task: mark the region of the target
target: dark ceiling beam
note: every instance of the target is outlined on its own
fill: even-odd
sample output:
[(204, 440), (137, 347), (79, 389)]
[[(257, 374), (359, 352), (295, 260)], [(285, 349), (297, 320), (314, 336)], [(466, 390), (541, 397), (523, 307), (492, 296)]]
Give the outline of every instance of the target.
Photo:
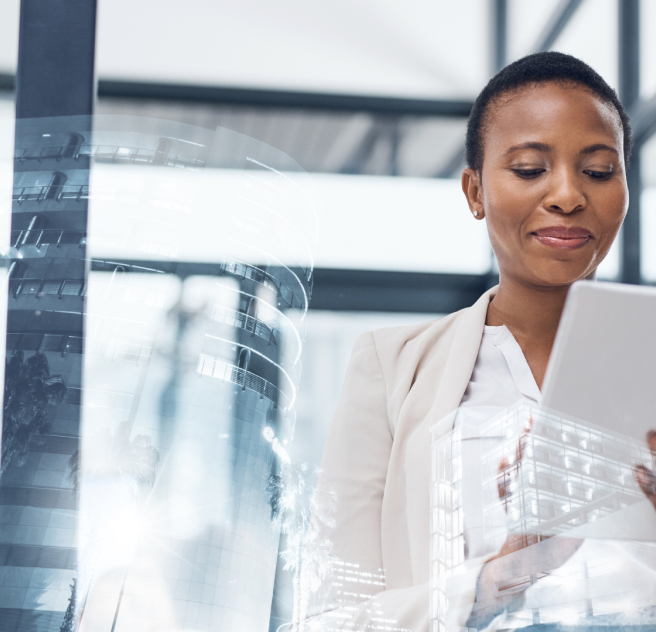
[(366, 165), (380, 144), (385, 143), (388, 151), (386, 175), (395, 176), (399, 175), (399, 153), (401, 138), (401, 134), (398, 117), (383, 116), (379, 115), (374, 117), (370, 127), (345, 161), (339, 173), (348, 174), (360, 174), (364, 173)]
[[(259, 107), (266, 108), (357, 112), (365, 112), (377, 114), (464, 118), (468, 116), (472, 106), (472, 101), (464, 99), (419, 99), (306, 92), (178, 84), (107, 80), (99, 79), (98, 84), (98, 97), (103, 98), (113, 98), (143, 100), (155, 100)], [(12, 91), (15, 86), (15, 78), (12, 74), (0, 74), (0, 91)]]
[(362, 174), (364, 165), (374, 150), (380, 139), (383, 132), (378, 122), (374, 120), (364, 134), (349, 156), (340, 170), (340, 173), (347, 174)]
[(473, 304), (488, 287), (488, 275), (439, 273), (401, 272), (362, 270), (315, 269), (313, 275), (314, 282), (310, 309), (317, 310), (448, 314)]
[(406, 115), (419, 116), (468, 117), (473, 102), (466, 100), (436, 100), (305, 92), (175, 84), (104, 80), (99, 80), (98, 96), (102, 98), (113, 98), (194, 102), (271, 108), (334, 111), (354, 111), (401, 116)]
[(542, 52), (550, 49), (568, 24), (578, 8), (581, 4), (583, 0), (562, 0), (545, 26), (534, 47), (532, 52)]
[(638, 152), (640, 146), (646, 142), (656, 131), (656, 94), (646, 101), (636, 103), (629, 112), (632, 128), (634, 146)]
[(12, 74), (0, 73), (0, 91), (4, 92), (11, 91), (15, 90), (15, 76)]

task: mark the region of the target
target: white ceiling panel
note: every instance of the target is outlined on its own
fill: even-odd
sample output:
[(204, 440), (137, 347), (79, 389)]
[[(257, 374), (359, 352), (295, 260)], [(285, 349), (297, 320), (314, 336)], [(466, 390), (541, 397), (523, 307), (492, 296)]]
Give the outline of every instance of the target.
[(97, 59), (98, 77), (108, 78), (341, 93), (432, 98), (473, 97), (487, 78), (489, 67), (489, 12), (491, 3), (486, 0), (326, 0), (242, 0), (238, 2), (223, 0), (99, 0)]
[(13, 74), (16, 71), (18, 52), (19, 15), (20, 13), (20, 0), (0, 0), (0, 72)]

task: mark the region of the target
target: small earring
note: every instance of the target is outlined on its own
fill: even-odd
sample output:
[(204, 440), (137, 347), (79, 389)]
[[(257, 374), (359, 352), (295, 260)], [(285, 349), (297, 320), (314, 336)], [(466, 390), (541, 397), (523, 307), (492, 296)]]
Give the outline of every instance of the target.
[(473, 211), (473, 213), (474, 217), (478, 217), (479, 216), (479, 212), (477, 210)]

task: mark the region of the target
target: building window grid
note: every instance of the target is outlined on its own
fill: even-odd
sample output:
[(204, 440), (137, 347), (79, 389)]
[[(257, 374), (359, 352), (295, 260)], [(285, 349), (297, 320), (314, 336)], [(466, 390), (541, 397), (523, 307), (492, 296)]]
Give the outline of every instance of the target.
[[(636, 463), (651, 462), (649, 450), (638, 448), (633, 441), (618, 434), (587, 427), (522, 405), (495, 422), (491, 422), (484, 432), (490, 435), (506, 434), (510, 437), (518, 437), (531, 417), (538, 421), (525, 439), (525, 466), (510, 487), (512, 491), (523, 490), (523, 494), (515, 494), (513, 510), (509, 512), (511, 529), (524, 529), (529, 523), (534, 528), (545, 522), (549, 514), (552, 520), (570, 513), (578, 513), (558, 526), (558, 533), (586, 521), (580, 510), (592, 501), (602, 501), (601, 506), (592, 509), (587, 519), (594, 519), (615, 510), (632, 499), (638, 500), (631, 470)], [(489, 494), (496, 491), (498, 464), (503, 456), (511, 458), (512, 439), (502, 446), (490, 451), (483, 457), (483, 468), (487, 473), (483, 484)], [(484, 513), (488, 520), (493, 510), (489, 506)]]
[[(482, 457), (483, 477), (483, 522), (486, 528), (484, 538), (489, 543), (496, 541), (507, 531), (538, 532), (544, 535), (563, 532), (589, 521), (593, 521), (643, 499), (633, 479), (632, 470), (637, 463), (650, 463), (653, 459), (648, 449), (639, 447), (631, 438), (586, 424), (563, 419), (552, 412), (535, 409), (522, 403), (491, 420), (480, 429), (480, 437), (504, 437), (504, 443), (486, 451)], [(448, 436), (439, 438), (434, 435), (432, 447), (432, 463), (433, 479), (431, 503), (431, 632), (446, 632), (449, 607), (448, 585), (453, 578), (464, 571), (465, 547), (461, 498), (462, 478), (461, 430), (457, 427)], [(522, 466), (510, 484), (511, 498), (507, 525), (500, 526), (493, 521), (493, 515), (498, 503), (498, 468), (502, 458), (514, 460), (521, 434), (524, 434)], [(533, 423), (531, 431), (526, 433), (530, 419)], [(600, 567), (594, 574), (604, 574), (605, 570)], [(593, 576), (586, 570), (586, 577)]]

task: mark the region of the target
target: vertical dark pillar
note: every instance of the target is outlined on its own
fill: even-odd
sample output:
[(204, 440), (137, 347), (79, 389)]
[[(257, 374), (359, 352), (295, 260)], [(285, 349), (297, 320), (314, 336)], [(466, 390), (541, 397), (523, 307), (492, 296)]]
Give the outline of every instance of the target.
[(7, 357), (11, 360), (6, 372), (0, 488), (0, 567), (4, 586), (11, 590), (11, 601), (0, 603), (0, 626), (4, 632), (31, 630), (63, 632), (74, 629), (77, 503), (70, 479), (70, 459), (79, 447), (86, 280), (86, 243), (91, 120), (94, 95), (95, 0), (22, 0), (21, 7), (16, 103), (16, 130), (7, 330)]
[[(619, 0), (619, 95), (627, 111), (631, 111), (638, 101), (640, 92), (640, 47), (639, 8), (640, 0)], [(623, 228), (621, 269), (620, 278), (623, 283), (641, 284), (640, 214), (641, 178), (640, 146), (636, 146), (627, 175), (630, 199), (630, 206)]]
[(507, 42), (508, 20), (508, 11), (507, 0), (494, 0), (493, 33), (493, 73), (498, 72), (507, 65)]
[(94, 69), (96, 0), (21, 0), (18, 70), (16, 80), (16, 111), (18, 119), (59, 116), (91, 115), (95, 93), (94, 86)]

